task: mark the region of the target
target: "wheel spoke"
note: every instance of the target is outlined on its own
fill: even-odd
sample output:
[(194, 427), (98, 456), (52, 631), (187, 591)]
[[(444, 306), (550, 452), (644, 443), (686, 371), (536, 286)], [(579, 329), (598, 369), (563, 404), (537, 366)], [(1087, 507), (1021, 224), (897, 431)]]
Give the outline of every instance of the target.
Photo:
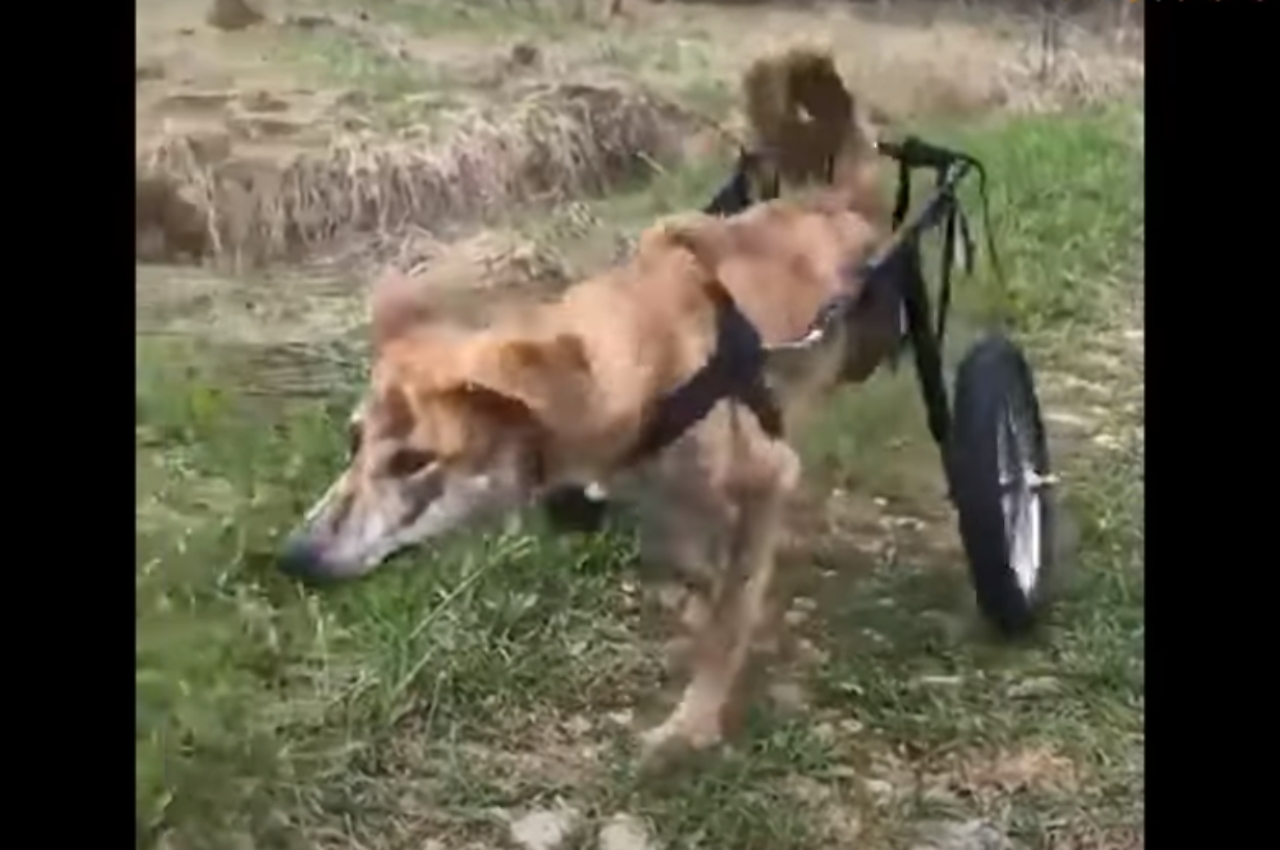
[(1028, 595), (1034, 593), (1037, 584), (1041, 553), (1040, 505), (1043, 491), (1057, 483), (1057, 477), (1050, 473), (1042, 474), (1034, 468), (1034, 453), (1028, 428), (1011, 406), (1006, 408), (997, 432), (998, 477), (1010, 563), (1022, 592)]
[(1033, 470), (1025, 470), (1021, 479), (1010, 475), (1002, 475), (1000, 481), (1002, 493), (1007, 494), (1021, 490), (1026, 490), (1034, 493), (1054, 486), (1059, 483), (1059, 477), (1053, 473), (1041, 475)]

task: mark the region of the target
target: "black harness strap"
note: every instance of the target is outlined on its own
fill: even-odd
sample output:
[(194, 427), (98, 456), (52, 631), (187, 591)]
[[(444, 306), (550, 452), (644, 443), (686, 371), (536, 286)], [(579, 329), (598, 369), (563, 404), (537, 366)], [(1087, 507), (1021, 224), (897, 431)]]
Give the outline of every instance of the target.
[[(725, 291), (717, 288), (713, 296), (716, 314), (716, 344), (710, 359), (690, 379), (659, 401), (639, 440), (622, 462), (628, 466), (661, 452), (706, 416), (717, 403), (727, 398), (747, 406), (757, 417), (765, 431), (775, 438), (783, 435), (782, 413), (763, 379), (765, 352), (758, 332)], [(542, 501), (552, 524), (560, 530), (590, 532), (602, 527), (608, 502), (591, 499), (581, 486), (567, 485), (553, 489)], [(733, 173), (701, 211), (709, 215), (732, 216), (754, 205), (750, 175), (756, 164), (756, 154), (741, 148)], [(761, 188), (762, 201), (779, 197), (779, 178), (774, 172)]]
[[(751, 409), (768, 435), (777, 438), (783, 435), (783, 420), (778, 404), (763, 380), (766, 352), (758, 332), (724, 289), (715, 289), (716, 341), (708, 361), (689, 379), (658, 402), (637, 443), (624, 459), (624, 464), (636, 463), (667, 448), (707, 415), (721, 400), (732, 400)], [(909, 278), (904, 305), (911, 337), (916, 337), (917, 358), (926, 400), (941, 398), (939, 349), (945, 335), (957, 238), (962, 239), (965, 270), (971, 274), (976, 253), (969, 223), (948, 180), (949, 167), (957, 155), (934, 149), (913, 138), (898, 146), (899, 177), (892, 222), (894, 232), (904, 224), (911, 202), (911, 173), (914, 167), (933, 166), (938, 172), (938, 187), (944, 202), (940, 210), (944, 227), (940, 294), (936, 317), (936, 335), (927, 335), (928, 308), (919, 255), (918, 233), (885, 262), (901, 266), (884, 280)], [(734, 215), (753, 205), (751, 178), (754, 154), (742, 149), (733, 173), (702, 211), (710, 215)], [(546, 502), (554, 523), (588, 530), (599, 526), (605, 506), (588, 498), (581, 488), (570, 487), (553, 494)], [(969, 160), (979, 173), (988, 247), (997, 276), (1003, 278), (990, 229), (985, 170), (976, 160)], [(855, 307), (857, 299), (839, 298), (824, 307), (813, 326), (824, 326), (834, 315)], [(934, 404), (929, 405), (930, 429), (939, 440), (946, 434), (944, 412)], [(761, 187), (764, 201), (779, 196), (778, 174)], [(829, 172), (834, 172), (834, 161), (828, 163)]]
[[(898, 157), (899, 175), (892, 224), (895, 231), (902, 225), (909, 210), (911, 198), (911, 176), (914, 168), (924, 164), (936, 166), (936, 186), (943, 195), (945, 207), (942, 211), (943, 239), (940, 275), (939, 299), (935, 315), (935, 333), (940, 347), (944, 341), (951, 299), (952, 281), (958, 238), (962, 247), (965, 274), (973, 274), (976, 251), (976, 245), (968, 218), (952, 187), (947, 186), (948, 168), (931, 162), (917, 162), (909, 155)], [(981, 198), (985, 216), (987, 212), (985, 171), (977, 160), (970, 160), (979, 172)], [(992, 242), (988, 225), (988, 247), (999, 277), (999, 263)], [(893, 356), (895, 366), (898, 351)]]
[[(895, 203), (891, 218), (893, 231), (897, 231), (904, 221), (909, 210), (912, 190), (911, 185), (912, 166), (904, 159), (898, 160), (899, 171), (896, 192)], [(901, 337), (889, 355), (888, 360), (890, 368), (896, 373), (900, 361), (900, 357), (908, 341), (908, 335), (904, 327)], [(867, 297), (874, 297), (874, 293), (877, 288), (874, 280), (868, 282), (866, 293)], [(900, 293), (897, 297), (900, 303), (901, 298)]]
[(752, 203), (750, 182), (745, 165), (746, 151), (740, 154), (738, 163), (731, 178), (721, 187), (702, 211), (710, 215), (730, 215), (748, 208)]
[(953, 272), (957, 249), (957, 237), (962, 247), (964, 272), (969, 275), (973, 273), (976, 248), (967, 216), (953, 189), (948, 189), (945, 183), (947, 175), (945, 170), (939, 170), (937, 177), (938, 190), (945, 193), (945, 208), (943, 212), (943, 241), (940, 274), (939, 299), (936, 312), (935, 334), (940, 349), (944, 343), (951, 298)]
[(685, 382), (659, 401), (639, 440), (625, 459), (625, 463), (631, 464), (661, 452), (706, 416), (720, 400), (731, 399), (744, 405), (756, 415), (766, 433), (775, 438), (781, 437), (783, 432), (782, 414), (776, 401), (764, 382), (765, 349), (758, 331), (723, 289), (717, 287), (713, 290), (716, 324), (715, 346), (707, 362)]
[(911, 184), (912, 166), (903, 158), (899, 163), (899, 174), (894, 209), (892, 215), (892, 228), (895, 232), (902, 224), (910, 207), (911, 193)]
[(761, 155), (742, 148), (739, 152), (733, 173), (729, 179), (715, 194), (712, 199), (702, 210), (704, 214), (726, 216), (743, 212), (757, 202), (776, 199), (780, 194), (780, 178), (776, 170), (771, 172), (761, 188), (761, 198), (753, 198), (750, 174), (754, 171), (758, 172)]
[[(685, 382), (659, 401), (638, 442), (623, 460), (629, 465), (661, 452), (706, 416), (717, 403), (727, 398), (745, 406), (755, 414), (764, 429), (771, 437), (778, 438), (783, 434), (782, 415), (777, 402), (764, 381), (765, 350), (759, 332), (724, 289), (718, 286), (712, 290), (716, 326), (715, 343), (708, 361)], [(753, 205), (750, 176), (755, 156), (744, 148), (740, 152), (733, 174), (703, 209), (706, 214), (726, 216), (738, 213)], [(775, 175), (762, 190), (766, 198), (777, 197), (779, 189)]]

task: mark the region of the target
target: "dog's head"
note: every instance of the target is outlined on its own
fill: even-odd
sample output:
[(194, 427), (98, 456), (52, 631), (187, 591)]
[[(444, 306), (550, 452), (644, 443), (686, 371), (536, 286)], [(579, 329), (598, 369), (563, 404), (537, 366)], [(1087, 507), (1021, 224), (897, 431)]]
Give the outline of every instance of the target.
[(370, 572), (397, 551), (477, 519), (518, 508), (547, 485), (546, 454), (569, 409), (584, 401), (583, 382), (590, 369), (580, 338), (567, 335), (517, 336), (458, 328), (432, 321), (411, 281), (392, 272), (375, 285), (372, 302), (375, 355), (368, 392), (352, 415), (348, 464), (288, 538), (280, 564), (287, 573), (309, 580), (354, 578)]

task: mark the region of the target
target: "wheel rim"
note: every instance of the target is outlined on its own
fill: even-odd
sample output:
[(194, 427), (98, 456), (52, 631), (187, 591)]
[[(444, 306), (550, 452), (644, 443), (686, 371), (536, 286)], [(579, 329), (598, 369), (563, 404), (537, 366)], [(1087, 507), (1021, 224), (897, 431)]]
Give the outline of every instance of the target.
[(1039, 580), (1042, 564), (1043, 514), (1042, 510), (1043, 490), (1053, 482), (1035, 468), (1031, 424), (1027, 422), (1024, 412), (1008, 406), (998, 429), (998, 459), (1006, 537), (1010, 564), (1021, 592), (1029, 598), (1034, 594)]

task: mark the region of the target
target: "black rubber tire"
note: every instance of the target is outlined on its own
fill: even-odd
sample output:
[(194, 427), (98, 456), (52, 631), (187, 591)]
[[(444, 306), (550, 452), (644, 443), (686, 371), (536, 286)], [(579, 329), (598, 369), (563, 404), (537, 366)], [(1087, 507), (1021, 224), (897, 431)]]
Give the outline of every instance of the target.
[(1045, 595), (1054, 552), (1054, 512), (1052, 488), (1040, 491), (1040, 567), (1030, 593), (1023, 593), (1012, 565), (1001, 498), (999, 429), (1008, 427), (1012, 415), (1026, 433), (1022, 446), (1007, 429), (1006, 448), (1010, 446), (1043, 477), (1050, 474), (1047, 441), (1031, 371), (1020, 349), (1005, 337), (994, 333), (975, 344), (963, 358), (956, 373), (952, 428), (946, 455), (952, 496), (958, 512), (960, 534), (968, 559), (978, 604), (983, 615), (1008, 637), (1017, 637), (1031, 630)]

